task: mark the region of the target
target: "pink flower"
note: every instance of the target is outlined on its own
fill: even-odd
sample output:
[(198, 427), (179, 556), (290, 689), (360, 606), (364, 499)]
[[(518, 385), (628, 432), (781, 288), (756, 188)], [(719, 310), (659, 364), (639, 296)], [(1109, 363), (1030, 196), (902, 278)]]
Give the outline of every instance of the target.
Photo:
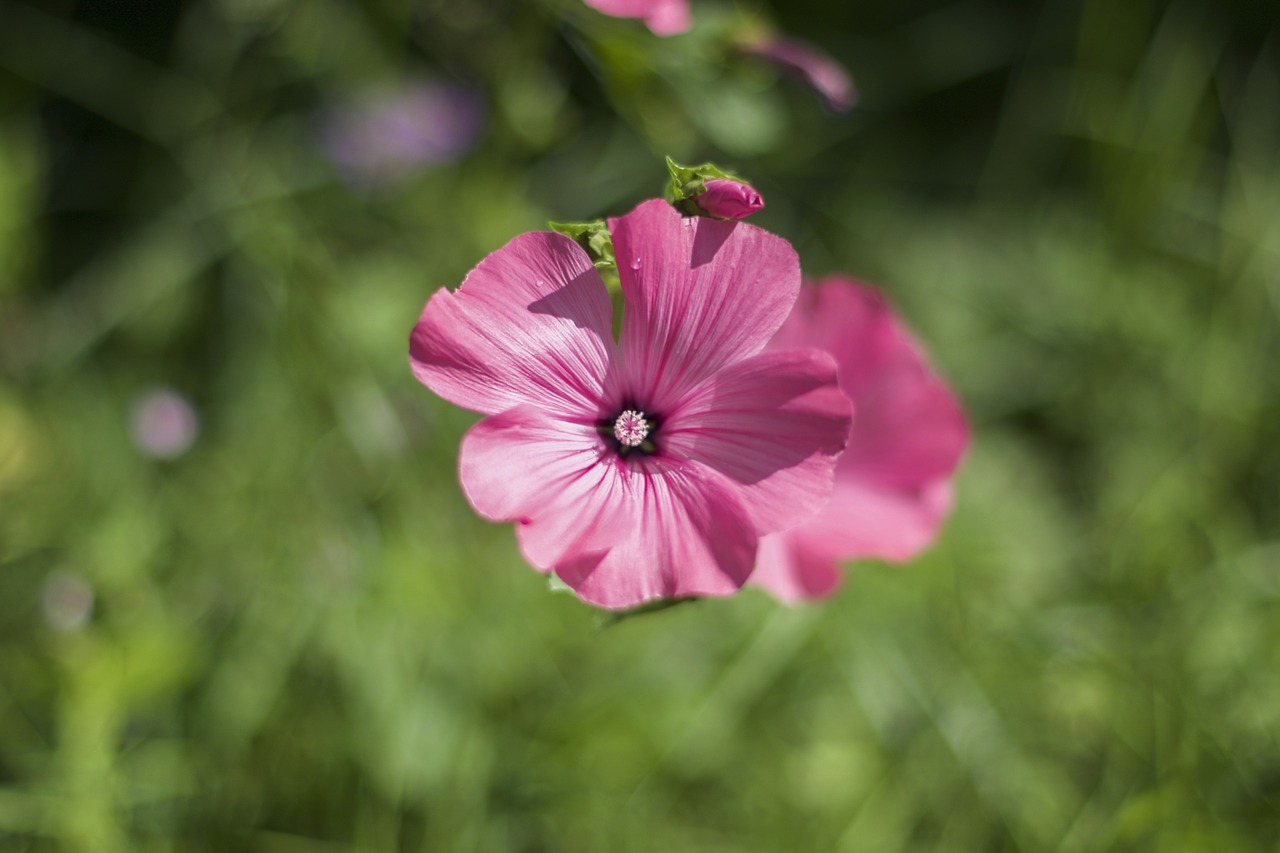
[(765, 204), (761, 195), (749, 184), (739, 181), (724, 179), (712, 179), (705, 182), (705, 191), (693, 197), (693, 203), (707, 215), (722, 219), (743, 219), (764, 208)]
[(930, 544), (950, 507), (952, 476), (968, 442), (968, 426), (957, 399), (930, 369), (924, 355), (879, 294), (846, 278), (832, 277), (804, 289), (788, 320), (770, 343), (769, 349), (805, 344), (828, 350), (837, 360), (840, 385), (854, 404), (854, 417), (846, 448), (837, 465), (835, 487), (830, 502), (814, 517), (795, 528), (764, 538), (753, 581), (784, 600), (795, 601), (830, 594), (842, 580), (837, 564), (843, 558), (874, 557), (903, 562)]
[(443, 288), (431, 297), (410, 337), (410, 362), (417, 379), (451, 402), (488, 415), (463, 437), (459, 463), (461, 487), (477, 512), (492, 521), (516, 521), (519, 546), (533, 567), (555, 573), (589, 603), (623, 609), (653, 598), (732, 594), (745, 582), (755, 562), (759, 536), (792, 526), (816, 511), (829, 496), (835, 460), (849, 432), (849, 407), (830, 356), (817, 350), (762, 350), (788, 314), (799, 290), (799, 262), (787, 241), (745, 223), (681, 217), (666, 201), (652, 200), (609, 222), (625, 305), (620, 341), (613, 341), (610, 295), (586, 252), (568, 237), (547, 231), (522, 234), (480, 262), (454, 293)]
[(742, 45), (745, 52), (771, 63), (782, 71), (802, 80), (812, 87), (830, 109), (840, 112), (848, 112), (857, 101), (857, 92), (849, 75), (843, 66), (827, 53), (808, 41), (794, 37), (774, 34), (754, 39)]
[(691, 25), (690, 11), (688, 0), (583, 0), (587, 5), (606, 15), (616, 17), (641, 19), (654, 34), (662, 36), (674, 35), (687, 31)]

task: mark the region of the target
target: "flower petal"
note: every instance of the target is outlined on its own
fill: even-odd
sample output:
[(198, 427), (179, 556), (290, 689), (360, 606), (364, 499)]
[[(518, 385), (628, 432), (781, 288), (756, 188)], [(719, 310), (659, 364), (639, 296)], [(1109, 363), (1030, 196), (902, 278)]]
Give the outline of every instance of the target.
[(815, 350), (788, 350), (763, 353), (729, 366), (693, 390), (661, 427), (661, 452), (700, 462), (725, 475), (735, 486), (758, 534), (781, 530), (803, 521), (824, 505), (830, 494), (837, 455), (844, 449), (850, 422), (850, 402), (838, 387), (835, 362), (828, 354)]
[(949, 481), (941, 480), (915, 491), (886, 490), (858, 483), (838, 482), (829, 503), (815, 516), (798, 527), (762, 538), (751, 582), (766, 589), (780, 599), (792, 603), (825, 596), (835, 590), (843, 578), (837, 564), (848, 558), (877, 558), (895, 562), (906, 562), (931, 544), (950, 508), (952, 493)]
[(688, 0), (583, 0), (587, 5), (607, 15), (628, 18), (640, 18), (654, 34), (664, 36), (677, 34), (688, 30), (691, 24), (691, 18)]
[(949, 389), (921, 364), (887, 371), (855, 398), (858, 408), (847, 450), (837, 470), (837, 479), (858, 481), (888, 490), (915, 490), (954, 471), (968, 443), (968, 425), (958, 402)]
[(428, 302), (410, 337), (410, 364), (417, 378), (433, 391), (460, 406), (492, 415), (529, 401), (549, 411), (584, 420), (595, 419), (612, 353), (611, 306), (605, 287), (587, 254), (568, 237), (550, 232), (531, 232), (519, 236), (486, 258), (470, 272), (456, 293), (441, 288)]
[(816, 346), (833, 354), (838, 364), (840, 386), (853, 402), (856, 412), (848, 447), (837, 468), (837, 479), (853, 477), (897, 489), (919, 489), (954, 470), (968, 442), (968, 426), (957, 398), (931, 370), (924, 354), (880, 294), (849, 279), (835, 276), (803, 289), (789, 318), (769, 345), (771, 350), (802, 346)]
[(833, 352), (839, 365), (840, 387), (852, 398), (855, 411), (848, 447), (837, 464), (832, 498), (814, 517), (795, 527), (763, 539), (754, 582), (786, 600), (798, 601), (830, 592), (838, 560), (873, 557), (899, 562), (909, 559), (931, 544), (951, 505), (950, 479), (968, 441), (968, 429), (959, 401), (931, 371), (922, 352), (879, 294), (848, 279), (834, 277), (804, 289), (793, 312), (770, 345), (771, 349), (804, 342)]
[(769, 344), (769, 349), (790, 349), (800, 347), (815, 347), (831, 353), (837, 361), (842, 389), (853, 399), (896, 357), (918, 362), (914, 354), (915, 348), (895, 318), (885, 298), (878, 291), (841, 276), (831, 276), (802, 287), (791, 313)]
[(633, 393), (647, 405), (659, 410), (671, 408), (686, 392), (724, 366), (760, 351), (785, 319), (799, 290), (799, 260), (788, 242), (747, 223), (696, 217), (684, 218), (669, 204), (658, 199), (645, 202), (623, 217), (609, 220), (626, 307), (621, 343)]
[(766, 536), (760, 540), (756, 567), (749, 582), (767, 590), (780, 600), (789, 603), (797, 603), (829, 595), (839, 587), (844, 578), (835, 556), (828, 552), (811, 549), (804, 537), (789, 536), (789, 532)]
[(602, 442), (594, 427), (555, 419), (535, 406), (525, 405), (488, 417), (471, 428), (463, 438), (458, 460), (458, 478), (474, 510), (491, 521), (517, 521), (517, 532), (524, 557), (541, 571), (547, 571), (569, 549), (599, 550), (614, 544), (631, 529), (625, 517), (614, 511), (621, 487), (617, 456)]
[(834, 58), (816, 45), (803, 39), (785, 35), (773, 35), (745, 43), (744, 50), (748, 53), (770, 62), (779, 69), (809, 84), (818, 94), (829, 108), (838, 112), (847, 112), (857, 103), (858, 93), (846, 69)]
[(897, 562), (909, 560), (931, 544), (951, 506), (952, 488), (948, 480), (941, 479), (915, 489), (887, 489), (859, 482), (838, 479), (830, 502), (813, 520), (785, 534), (804, 541), (810, 550), (828, 552), (841, 558), (876, 558)]
[(556, 566), (557, 575), (584, 600), (608, 608), (629, 608), (655, 598), (729, 595), (740, 589), (750, 573), (756, 556), (757, 537), (733, 487), (717, 474), (695, 465), (676, 465), (651, 456), (626, 467), (627, 478), (614, 506), (619, 517), (630, 519), (633, 526), (629, 534), (610, 549), (569, 553)]

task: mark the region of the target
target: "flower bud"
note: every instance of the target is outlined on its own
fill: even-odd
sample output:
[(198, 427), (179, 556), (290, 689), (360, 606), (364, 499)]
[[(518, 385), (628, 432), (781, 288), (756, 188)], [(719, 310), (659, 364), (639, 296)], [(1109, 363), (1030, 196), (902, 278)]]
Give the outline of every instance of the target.
[(761, 195), (750, 184), (730, 179), (713, 179), (705, 181), (705, 190), (693, 197), (693, 201), (704, 214), (719, 219), (743, 219), (764, 208), (765, 204)]

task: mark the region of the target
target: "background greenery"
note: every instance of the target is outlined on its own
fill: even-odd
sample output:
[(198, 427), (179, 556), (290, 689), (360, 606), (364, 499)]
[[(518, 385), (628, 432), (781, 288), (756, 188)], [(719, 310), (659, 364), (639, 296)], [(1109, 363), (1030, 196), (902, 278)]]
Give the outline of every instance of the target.
[[(0, 1), (0, 848), (33, 851), (1272, 850), (1280, 837), (1280, 84), (1280, 31), (1271, 5), (1190, 0), (872, 0), (731, 7), (693, 0), (696, 31), (666, 41), (577, 4), (504, 0), (166, 0)], [(417, 386), (406, 365), (407, 334), (426, 298), (521, 230), (621, 211), (662, 189), (662, 154), (735, 166), (756, 182), (770, 205), (757, 222), (793, 240), (810, 275), (844, 270), (884, 285), (964, 399), (975, 429), (953, 517), (936, 548), (906, 569), (862, 563), (834, 599), (792, 610), (753, 590), (595, 629), (593, 612), (521, 564), (509, 529), (477, 520), (460, 496), (454, 470), (458, 438), (473, 419)], [(347, 94), (425, 75), (470, 84), (486, 104), (486, 127), (469, 153), (387, 188), (345, 182), (317, 142), (317, 116)], [(849, 115), (827, 114), (810, 92), (722, 49), (735, 20), (768, 17), (849, 65), (863, 96)], [(201, 420), (196, 444), (175, 460), (149, 458), (130, 440), (129, 413), (141, 393), (166, 385), (189, 397)]]

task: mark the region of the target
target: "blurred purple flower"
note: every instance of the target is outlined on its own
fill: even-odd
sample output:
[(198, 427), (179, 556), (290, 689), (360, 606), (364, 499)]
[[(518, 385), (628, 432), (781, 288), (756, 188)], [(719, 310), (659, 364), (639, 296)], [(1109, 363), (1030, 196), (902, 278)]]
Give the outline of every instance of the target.
[(661, 36), (675, 35), (687, 31), (691, 25), (689, 0), (583, 0), (587, 5), (606, 15), (617, 17), (641, 19), (654, 34)]
[(41, 591), (41, 606), (46, 620), (52, 628), (62, 631), (71, 631), (82, 627), (92, 614), (94, 603), (94, 595), (92, 589), (80, 578), (73, 574), (61, 571), (53, 571), (45, 578)]
[(455, 161), (465, 153), (475, 141), (484, 123), (486, 109), (482, 99), (474, 90), (457, 84), (428, 80), (418, 80), (407, 85), (377, 88), (349, 95), (333, 103), (321, 118), (320, 137), (324, 150), (350, 184), (365, 189), (378, 189), (400, 184), (429, 167)]
[(727, 179), (712, 179), (705, 182), (705, 191), (693, 197), (692, 201), (707, 215), (715, 218), (736, 220), (745, 218), (766, 207), (763, 198), (751, 185), (744, 182)]
[(156, 458), (167, 459), (175, 458), (187, 451), (195, 440), (198, 430), (198, 418), (192, 406), (184, 397), (169, 389), (155, 389), (141, 396), (134, 404), (131, 421), (131, 436), (137, 448), (145, 454)]
[(742, 46), (745, 53), (770, 63), (786, 73), (803, 80), (815, 90), (830, 109), (844, 113), (854, 106), (858, 96), (850, 75), (839, 62), (811, 42), (795, 37), (773, 33), (745, 41)]

